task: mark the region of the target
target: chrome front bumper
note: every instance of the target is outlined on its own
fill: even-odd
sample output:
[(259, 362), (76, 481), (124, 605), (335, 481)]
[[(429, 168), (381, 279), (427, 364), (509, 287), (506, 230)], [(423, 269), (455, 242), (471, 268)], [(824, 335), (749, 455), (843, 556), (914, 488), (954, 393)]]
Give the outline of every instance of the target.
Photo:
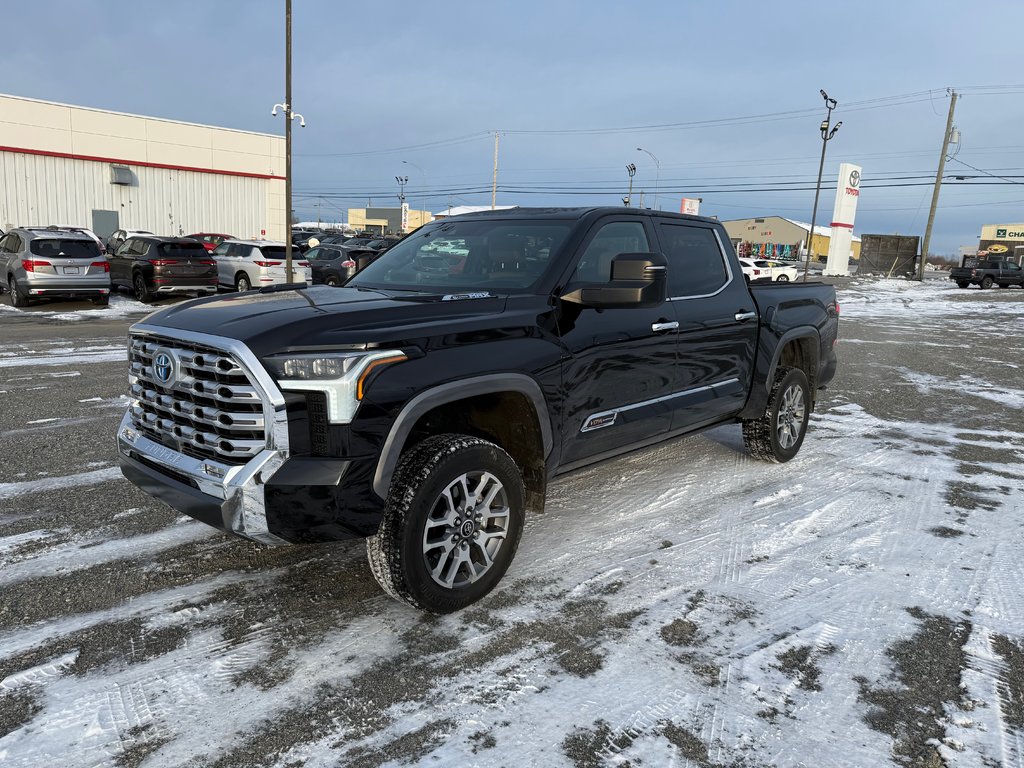
[(287, 542), (269, 531), (265, 503), (265, 485), (289, 456), (287, 417), (283, 395), (252, 352), (241, 342), (211, 335), (173, 330), (139, 323), (131, 328), (132, 334), (204, 344), (229, 352), (244, 370), (259, 392), (262, 403), (266, 428), (266, 447), (244, 464), (223, 463), (209, 458), (197, 458), (175, 450), (143, 435), (135, 428), (130, 407), (123, 417), (117, 432), (117, 444), (123, 474), (132, 482), (176, 509), (222, 530), (265, 544), (281, 544)]

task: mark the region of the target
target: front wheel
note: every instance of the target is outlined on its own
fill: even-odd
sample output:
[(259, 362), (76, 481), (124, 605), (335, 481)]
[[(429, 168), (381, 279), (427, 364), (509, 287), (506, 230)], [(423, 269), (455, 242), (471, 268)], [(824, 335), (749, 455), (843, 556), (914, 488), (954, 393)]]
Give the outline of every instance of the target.
[(237, 276), (235, 285), (237, 292), (246, 292), (252, 289), (250, 280), (246, 274), (242, 273)]
[(981, 289), (990, 289), (994, 282), (991, 276), (985, 276), (981, 282)]
[(449, 434), (428, 438), (405, 454), (395, 471), (379, 531), (367, 540), (367, 554), (372, 573), (385, 592), (400, 601), (429, 612), (443, 614), (462, 609), (489, 594), (510, 566), (521, 538), (525, 511), (525, 488), (519, 468), (506, 452), (489, 441), (464, 435)]
[(785, 463), (797, 455), (805, 436), (810, 414), (810, 392), (807, 376), (802, 370), (795, 368), (779, 368), (776, 373), (765, 414), (761, 418), (743, 421), (742, 427), (745, 446), (754, 457), (774, 463)]
[(103, 295), (91, 298), (91, 302), (95, 305), (100, 306), (109, 306), (109, 294), (105, 294)]
[(970, 287), (970, 282), (968, 281), (967, 281), (960, 280), (956, 281), (957, 286), (962, 289), (966, 289)]

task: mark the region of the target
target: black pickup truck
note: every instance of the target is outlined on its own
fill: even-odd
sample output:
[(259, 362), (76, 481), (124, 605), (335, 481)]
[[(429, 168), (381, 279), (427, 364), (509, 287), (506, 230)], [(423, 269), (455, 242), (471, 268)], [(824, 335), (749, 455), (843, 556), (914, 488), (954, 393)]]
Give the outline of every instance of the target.
[[(520, 540), (525, 513), (543, 510), (547, 484), (556, 475), (653, 443), (726, 423), (739, 423), (749, 452), (766, 461), (785, 462), (797, 455), (817, 393), (835, 374), (839, 307), (832, 286), (815, 283), (748, 285), (723, 227), (710, 219), (645, 210), (593, 209), (516, 209), (465, 215), (428, 224), (389, 250), (341, 288), (289, 286), (192, 301), (161, 310), (129, 329), (130, 404), (116, 436), (125, 477), (182, 512), (225, 531), (268, 544), (365, 538), (373, 575), (390, 595), (425, 610), (442, 613), (459, 609), (487, 595), (509, 567)], [(448, 241), (447, 255), (439, 260), (434, 240)]]
[(1024, 270), (1017, 264), (1011, 261), (969, 261), (962, 267), (951, 269), (950, 278), (961, 288), (967, 288), (972, 284), (978, 285), (983, 289), (988, 289), (995, 285), (1004, 288), (1015, 286), (1024, 287)]

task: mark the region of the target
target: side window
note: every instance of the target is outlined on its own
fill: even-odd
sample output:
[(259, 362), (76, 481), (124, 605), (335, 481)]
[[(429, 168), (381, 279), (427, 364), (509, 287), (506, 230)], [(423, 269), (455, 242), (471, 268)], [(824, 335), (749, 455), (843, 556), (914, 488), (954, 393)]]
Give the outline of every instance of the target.
[(648, 253), (650, 249), (643, 224), (637, 221), (621, 221), (604, 224), (587, 246), (573, 275), (571, 282), (598, 283), (611, 281), (611, 263), (614, 257), (622, 253)]
[(727, 283), (728, 274), (722, 252), (712, 229), (658, 221), (658, 233), (669, 267), (668, 272), (669, 280), (668, 293), (672, 297), (700, 296), (714, 293)]
[(318, 247), (314, 247), (308, 251), (304, 254), (303, 258), (307, 260), (315, 260), (325, 258), (327, 252)]
[(9, 246), (12, 241), (13, 235), (9, 234), (0, 239), (0, 253), (8, 253), (12, 252)]
[(16, 254), (21, 253), (24, 249), (25, 244), (23, 238), (17, 234), (12, 233), (9, 245), (11, 252)]
[(212, 251), (211, 255), (216, 258), (221, 258), (226, 256), (230, 246), (225, 245), (221, 244)]

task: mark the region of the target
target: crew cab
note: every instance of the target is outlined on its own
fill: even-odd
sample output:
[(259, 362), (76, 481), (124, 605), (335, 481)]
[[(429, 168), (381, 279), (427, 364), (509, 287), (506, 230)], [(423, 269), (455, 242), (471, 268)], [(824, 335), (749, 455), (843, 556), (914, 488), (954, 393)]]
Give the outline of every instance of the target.
[[(839, 308), (833, 287), (817, 283), (747, 284), (726, 232), (716, 220), (657, 211), (616, 208), (503, 210), (465, 215), (427, 224), (383, 254), (341, 288), (285, 286), (188, 302), (152, 314), (129, 330), (130, 404), (116, 435), (122, 471), (128, 479), (176, 509), (227, 532), (268, 544), (366, 538), (370, 569), (387, 594), (436, 614), (461, 609), (488, 594), (508, 568), (518, 546), (526, 514), (543, 510), (547, 485), (554, 477), (625, 452), (722, 424), (738, 424), (749, 452), (769, 462), (788, 462), (801, 448), (818, 391), (835, 376)], [(433, 243), (443, 239), (466, 255), (441, 269)]]
[(1004, 289), (1015, 285), (1024, 288), (1024, 270), (1017, 264), (1012, 261), (982, 260), (967, 261), (963, 267), (955, 268), (950, 271), (950, 280), (955, 281), (959, 288), (967, 288), (973, 284), (979, 285), (982, 289), (990, 289), (994, 284)]

